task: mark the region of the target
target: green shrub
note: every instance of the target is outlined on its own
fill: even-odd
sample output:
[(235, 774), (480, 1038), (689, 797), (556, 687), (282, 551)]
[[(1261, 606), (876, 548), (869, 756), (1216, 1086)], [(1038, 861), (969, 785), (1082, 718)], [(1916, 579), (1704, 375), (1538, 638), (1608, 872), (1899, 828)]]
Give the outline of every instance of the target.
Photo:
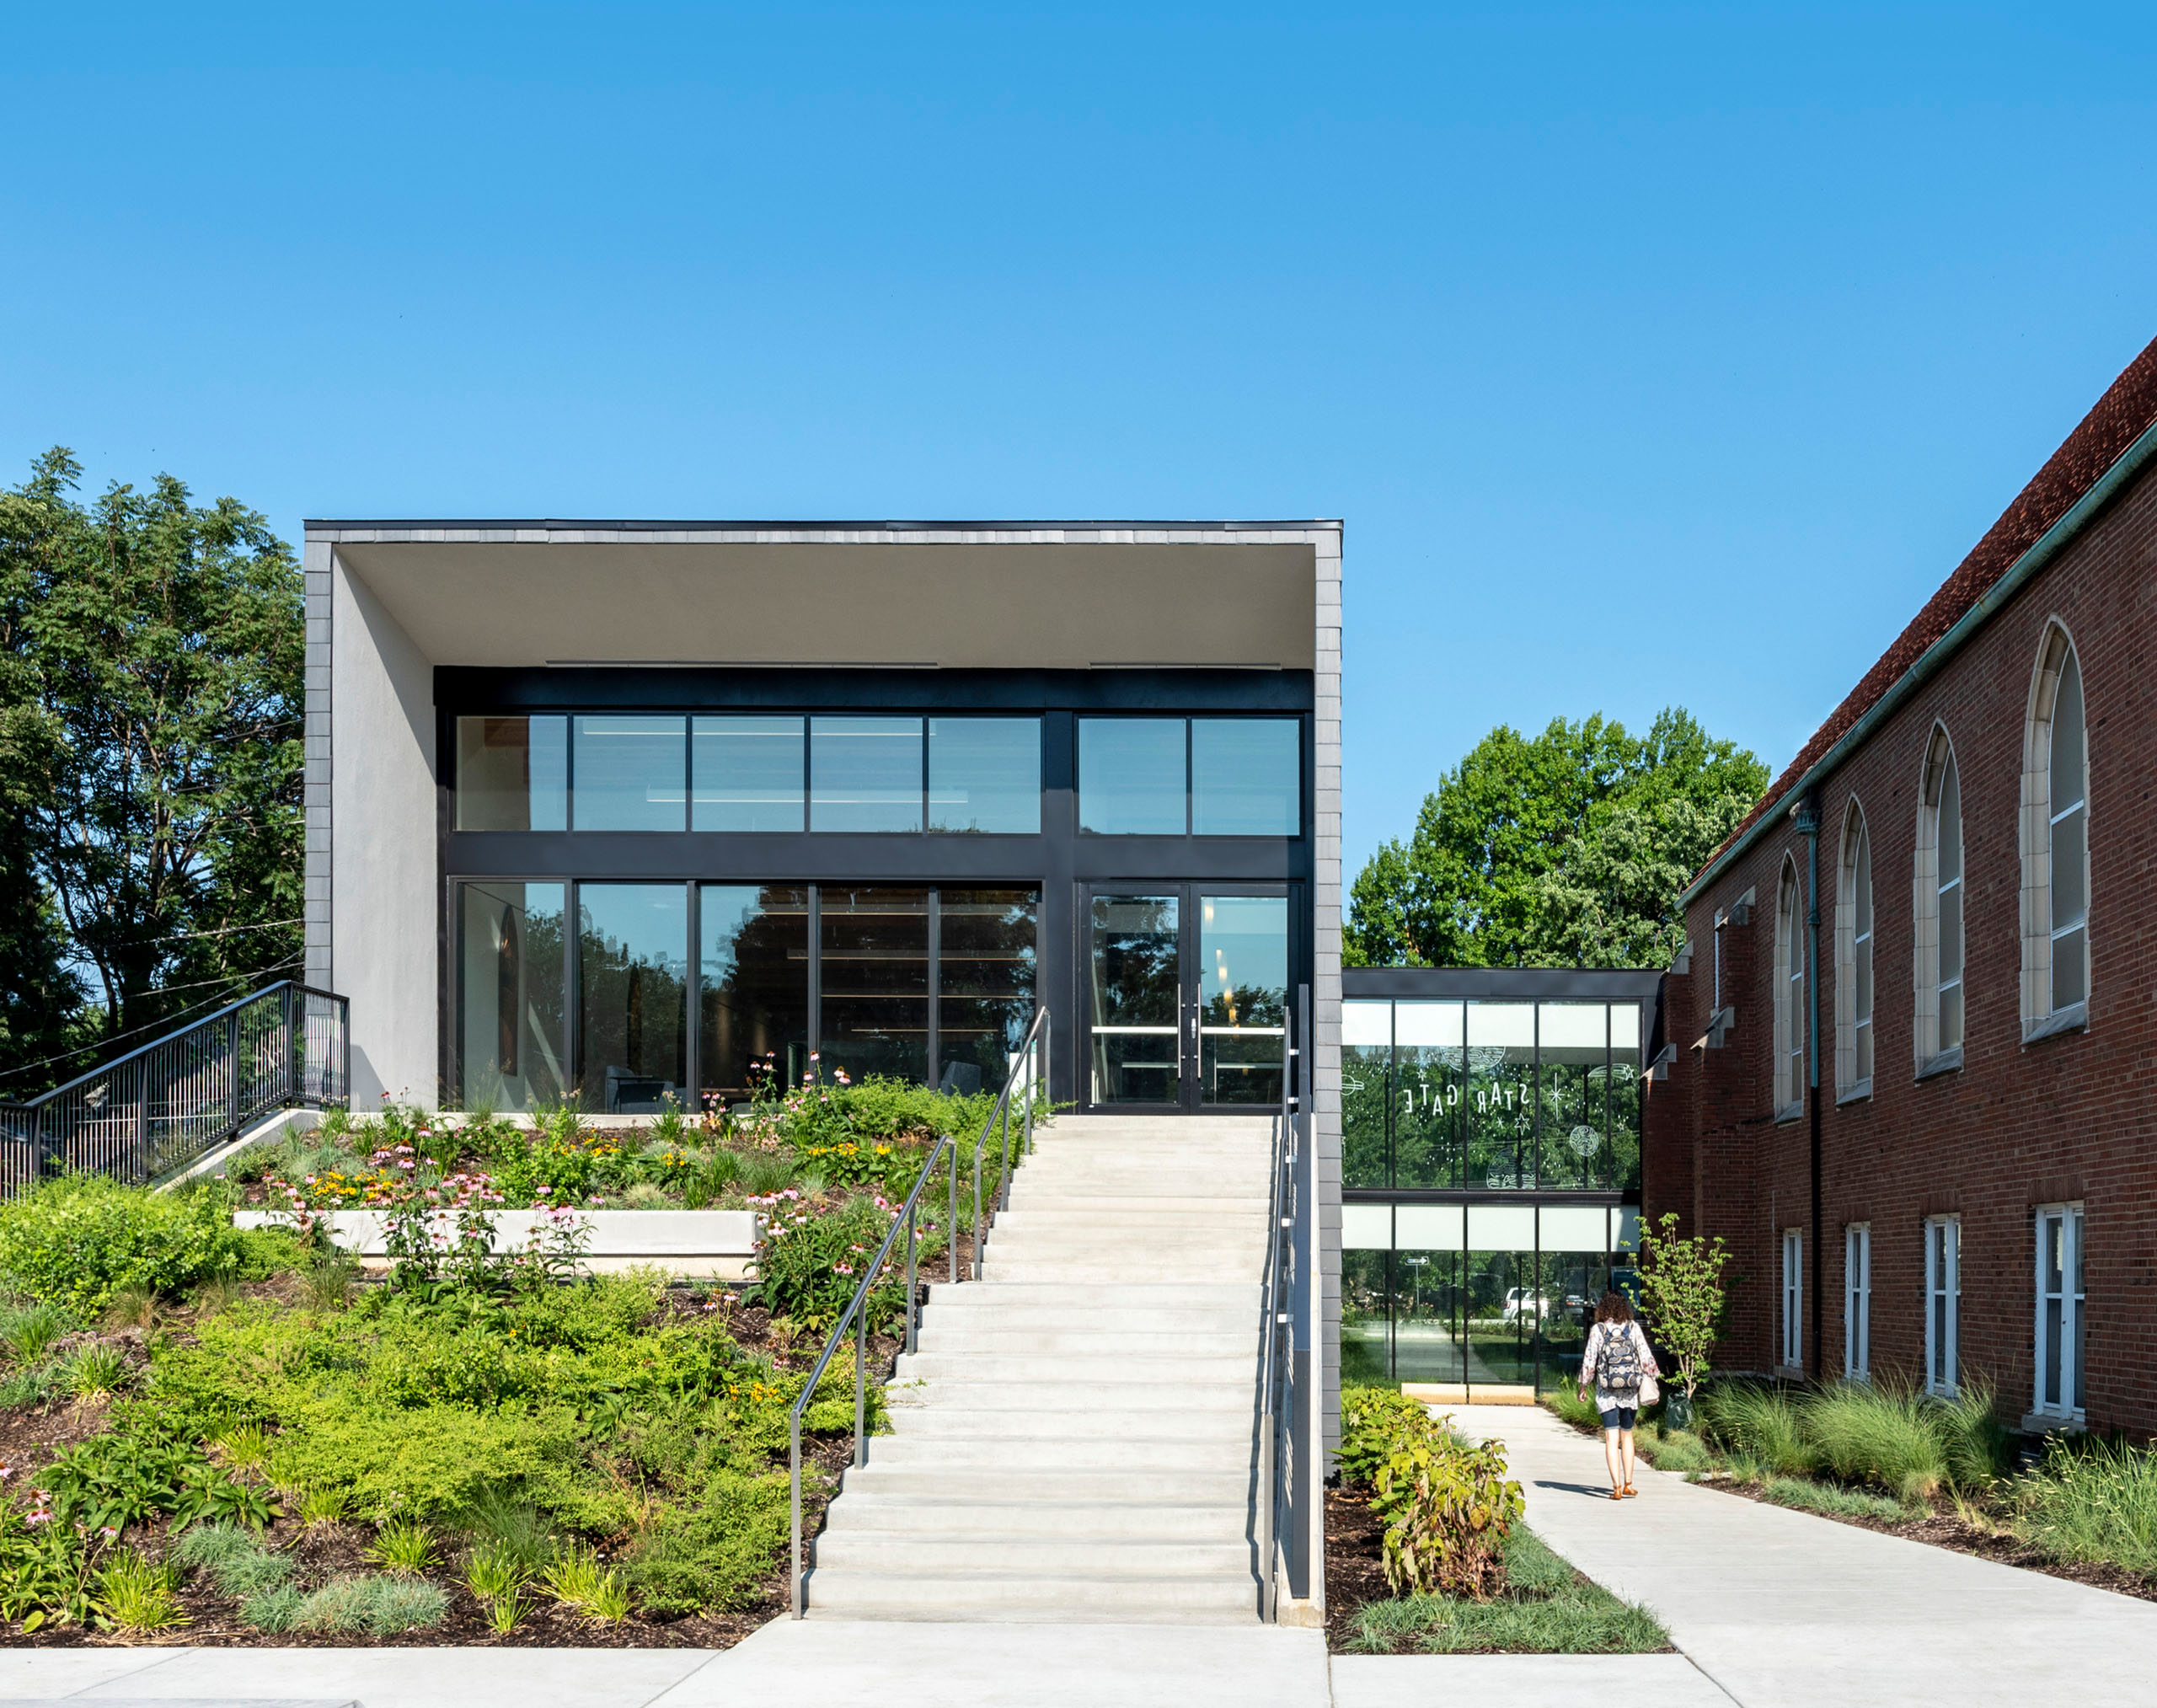
[(1679, 1475), (1709, 1470), (1714, 1461), (1699, 1436), (1683, 1431), (1655, 1430), (1652, 1433), (1645, 1428), (1636, 1433), (1635, 1444), (1640, 1456), (1658, 1470)]
[(1437, 1429), (1426, 1416), (1422, 1427), (1405, 1430), (1374, 1475), (1373, 1508), (1388, 1523), (1383, 1544), (1386, 1577), (1396, 1593), (1458, 1595), (1484, 1601), (1503, 1585), (1503, 1539), (1525, 1508), (1521, 1485), (1507, 1479), (1502, 1444), (1493, 1441), (1470, 1445)]
[(784, 1472), (752, 1475), (720, 1470), (713, 1473), (693, 1501), (665, 1507), (641, 1531), (627, 1550), (620, 1566), (638, 1602), (647, 1610), (662, 1616), (736, 1608), (752, 1602), (790, 1531), (789, 1482)]
[(2017, 1459), (2014, 1434), (1994, 1412), (1994, 1396), (1988, 1384), (1975, 1379), (1966, 1379), (1954, 1399), (1934, 1400), (1932, 1416), (1944, 1447), (1949, 1483), (1960, 1491), (1974, 1491), (2011, 1474)]
[(1590, 1432), (1600, 1432), (1600, 1416), (1592, 1396), (1583, 1399), (1573, 1385), (1562, 1385), (1544, 1392), (1541, 1397), (1543, 1405), (1562, 1421), (1576, 1429)]
[[(870, 1200), (856, 1198), (834, 1207), (809, 1199), (784, 1197), (762, 1207), (767, 1217), (756, 1256), (757, 1280), (748, 1297), (777, 1317), (784, 1317), (811, 1331), (829, 1329), (847, 1306), (891, 1224), (893, 1213)], [(873, 1329), (895, 1319), (903, 1308), (903, 1281), (895, 1271), (904, 1259), (890, 1260), (865, 1304)]]
[(1870, 1483), (1892, 1491), (1906, 1500), (1927, 1500), (1949, 1480), (1946, 1455), (1931, 1401), (1884, 1382), (1878, 1384), (1841, 1383), (1810, 1397), (1799, 1409), (1799, 1421), (1820, 1468), (1847, 1481)]
[(96, 1607), (105, 1623), (123, 1631), (142, 1632), (163, 1630), (189, 1622), (179, 1600), (176, 1570), (169, 1565), (154, 1562), (133, 1550), (121, 1550), (99, 1571)]
[(1344, 1387), (1341, 1402), (1341, 1433), (1338, 1462), (1344, 1480), (1352, 1485), (1368, 1485), (1404, 1435), (1418, 1431), (1429, 1422), (1429, 1415), (1423, 1403), (1408, 1396), (1397, 1387), (1370, 1386)]
[(1801, 1475), (1813, 1470), (1814, 1459), (1798, 1405), (1783, 1390), (1748, 1383), (1729, 1383), (1710, 1389), (1701, 1395), (1699, 1406), (1704, 1434), (1720, 1445), (1751, 1457), (1771, 1470)]
[(228, 1522), (194, 1525), (182, 1534), (171, 1552), (171, 1562), (179, 1568), (205, 1571), (222, 1594), (241, 1600), (286, 1582), (291, 1577), (291, 1562), (285, 1555), (262, 1546), (249, 1531)]
[(246, 1597), (238, 1613), (243, 1623), (266, 1632), (281, 1633), (293, 1629), (308, 1598), (295, 1584), (285, 1583), (265, 1588)]
[(2017, 1486), (2024, 1533), (2037, 1547), (2062, 1560), (2109, 1562), (2157, 1582), (2157, 1451), (2099, 1440), (2065, 1441), (2056, 1438), (2048, 1442), (2040, 1466)]
[(75, 1320), (57, 1304), (35, 1302), (29, 1305), (0, 1310), (0, 1341), (16, 1358), (29, 1365), (41, 1361), (56, 1343), (76, 1328)]
[(206, 1197), (179, 1197), (124, 1185), (104, 1176), (82, 1174), (53, 1181), (0, 1206), (0, 1283), (42, 1301), (62, 1304), (84, 1318), (99, 1315), (119, 1289), (135, 1286), (171, 1296), (203, 1280), (231, 1274), (238, 1264), (238, 1246), (217, 1202)]
[(436, 1586), (404, 1577), (372, 1574), (358, 1574), (337, 1577), (305, 1598), (294, 1612), (289, 1629), (330, 1632), (356, 1632), (383, 1636), (440, 1623), (447, 1612), (447, 1596)]
[(374, 1543), (366, 1552), (366, 1558), (391, 1572), (412, 1577), (420, 1577), (436, 1562), (432, 1529), (416, 1521), (393, 1521), (381, 1527)]

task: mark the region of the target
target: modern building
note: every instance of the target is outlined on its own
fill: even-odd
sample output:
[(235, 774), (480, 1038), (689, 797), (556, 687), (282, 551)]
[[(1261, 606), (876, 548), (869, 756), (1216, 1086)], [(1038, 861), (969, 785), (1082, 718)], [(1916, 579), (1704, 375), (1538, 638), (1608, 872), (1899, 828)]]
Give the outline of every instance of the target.
[(1731, 1241), (1737, 1282), (1725, 1363), (1795, 1377), (1901, 1378), (1946, 1395), (1981, 1382), (2030, 1430), (2097, 1427), (2157, 1432), (2157, 694), (2149, 666), (2157, 554), (2157, 344), (2138, 356), (1799, 753), (1685, 895), (1688, 946), (1666, 988), (1666, 1024), (1678, 1057), (1648, 1101), (1645, 1204)]
[(1343, 1156), (1341, 1357), (1345, 1379), (1415, 1384), (1453, 1400), (1520, 1399), (1571, 1379), (1597, 1300), (1614, 1284), (1624, 1287), (1637, 1237), (1645, 1065), (1653, 1059), (1659, 973), (1555, 969), (1349, 969), (1344, 972), (1341, 1048)]

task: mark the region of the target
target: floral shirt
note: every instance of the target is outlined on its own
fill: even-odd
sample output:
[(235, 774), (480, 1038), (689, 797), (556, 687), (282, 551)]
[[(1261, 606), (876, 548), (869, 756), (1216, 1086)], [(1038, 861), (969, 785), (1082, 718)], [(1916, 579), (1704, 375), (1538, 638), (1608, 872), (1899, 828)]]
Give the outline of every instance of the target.
[[(1598, 1320), (1592, 1325), (1585, 1344), (1579, 1381), (1584, 1386), (1596, 1380), (1598, 1354), (1606, 1336), (1614, 1334), (1630, 1334), (1635, 1340), (1642, 1373), (1660, 1379), (1661, 1372), (1646, 1339), (1636, 1323), (1614, 1324)], [(1610, 1389), (1598, 1384), (1594, 1395), (1598, 1410), (1638, 1405), (1639, 1389)]]

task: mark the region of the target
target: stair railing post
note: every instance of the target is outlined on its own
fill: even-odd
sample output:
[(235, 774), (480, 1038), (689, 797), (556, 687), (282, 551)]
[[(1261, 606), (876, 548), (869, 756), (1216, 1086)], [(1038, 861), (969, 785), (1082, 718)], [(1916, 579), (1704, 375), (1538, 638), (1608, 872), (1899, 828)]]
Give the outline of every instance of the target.
[(135, 1079), (134, 1138), (134, 1178), (138, 1181), (147, 1180), (152, 1171), (150, 1165), (148, 1108), (150, 1070), (153, 1055), (146, 1054), (138, 1060)]
[(240, 1069), (240, 1030), (238, 1012), (235, 1012), (228, 1018), (226, 1029), (227, 1085), (227, 1120), (233, 1136), (236, 1136), (243, 1123), (242, 1107), (242, 1083)]
[(960, 1231), (957, 1225), (958, 1186), (958, 1159), (955, 1144), (951, 1144), (949, 1171), (948, 1236), (950, 1279), (955, 1286), (959, 1279)]
[(982, 1166), (987, 1130), (986, 1123), (977, 1143), (973, 1165), (973, 1236), (972, 1276), (978, 1280), (982, 1271), (984, 1237), (982, 1198)]
[(854, 1463), (858, 1468), (865, 1464), (865, 1347), (868, 1317), (865, 1303), (854, 1324), (854, 1335), (856, 1349), (854, 1445)]
[(916, 1223), (915, 1198), (910, 1193), (907, 1206), (907, 1251), (906, 1259), (906, 1298), (907, 1303), (906, 1349), (908, 1353), (915, 1352), (917, 1343)]
[(790, 1604), (792, 1618), (798, 1620), (804, 1616), (803, 1591), (800, 1422), (798, 1416), (790, 1419), (790, 1485), (792, 1559)]
[(284, 1103), (288, 1108), (303, 1100), (303, 1072), (296, 1019), (300, 1008), (295, 988), (288, 983), (280, 990), (280, 1020), (283, 1047), (281, 1052), (284, 1067)]

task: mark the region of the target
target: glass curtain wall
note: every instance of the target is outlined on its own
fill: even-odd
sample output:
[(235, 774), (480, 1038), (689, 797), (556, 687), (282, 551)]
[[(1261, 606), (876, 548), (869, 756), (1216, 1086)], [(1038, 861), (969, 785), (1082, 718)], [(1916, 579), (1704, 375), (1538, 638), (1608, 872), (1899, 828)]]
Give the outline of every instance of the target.
[(1343, 1004), (1344, 1185), (1350, 1188), (1635, 1190), (1640, 1180), (1641, 1016), (1636, 1002), (1351, 1001)]
[(682, 1102), (687, 1074), (688, 895), (679, 884), (582, 884), (579, 886), (579, 1080), (586, 1106), (610, 1113), (655, 1113)]
[(704, 885), (699, 891), (699, 1074), (702, 1106), (718, 1109), (750, 1100), (764, 1080), (795, 1086), (809, 1070), (809, 892), (806, 886)]
[(1344, 1218), (1342, 1363), (1343, 1379), (1538, 1389), (1565, 1385), (1576, 1373), (1596, 1300), (1614, 1286), (1629, 1291), (1638, 1213), (1629, 1207), (1405, 1204), (1349, 1207)]
[(459, 1043), (468, 1106), (484, 1105), (501, 1111), (522, 1111), (563, 1101), (573, 1080), (560, 1054), (565, 1029), (564, 917), (565, 886), (559, 883), (489, 882), (464, 886), (458, 969), (461, 1004)]
[[(1039, 892), (1033, 889), (707, 884), (696, 886), (696, 943), (690, 944), (689, 885), (677, 883), (578, 883), (573, 894), (581, 926), (573, 944), (563, 943), (569, 885), (474, 880), (458, 886), (457, 1066), (463, 1101), (519, 1111), (572, 1100), (597, 1112), (651, 1113), (669, 1106), (720, 1107), (747, 1100), (766, 1074), (791, 1084), (821, 1069), (927, 1082), (933, 1058), (936, 1084), (964, 1092), (999, 1087), (1036, 1008)], [(688, 1095), (692, 951), (694, 956), (696, 1096)]]
[(1199, 1015), (1200, 1096), (1204, 1104), (1279, 1106), (1282, 1094), (1282, 1062), (1287, 994), (1287, 901), (1282, 897), (1204, 897), (1200, 902), (1198, 976), (1203, 994)]

